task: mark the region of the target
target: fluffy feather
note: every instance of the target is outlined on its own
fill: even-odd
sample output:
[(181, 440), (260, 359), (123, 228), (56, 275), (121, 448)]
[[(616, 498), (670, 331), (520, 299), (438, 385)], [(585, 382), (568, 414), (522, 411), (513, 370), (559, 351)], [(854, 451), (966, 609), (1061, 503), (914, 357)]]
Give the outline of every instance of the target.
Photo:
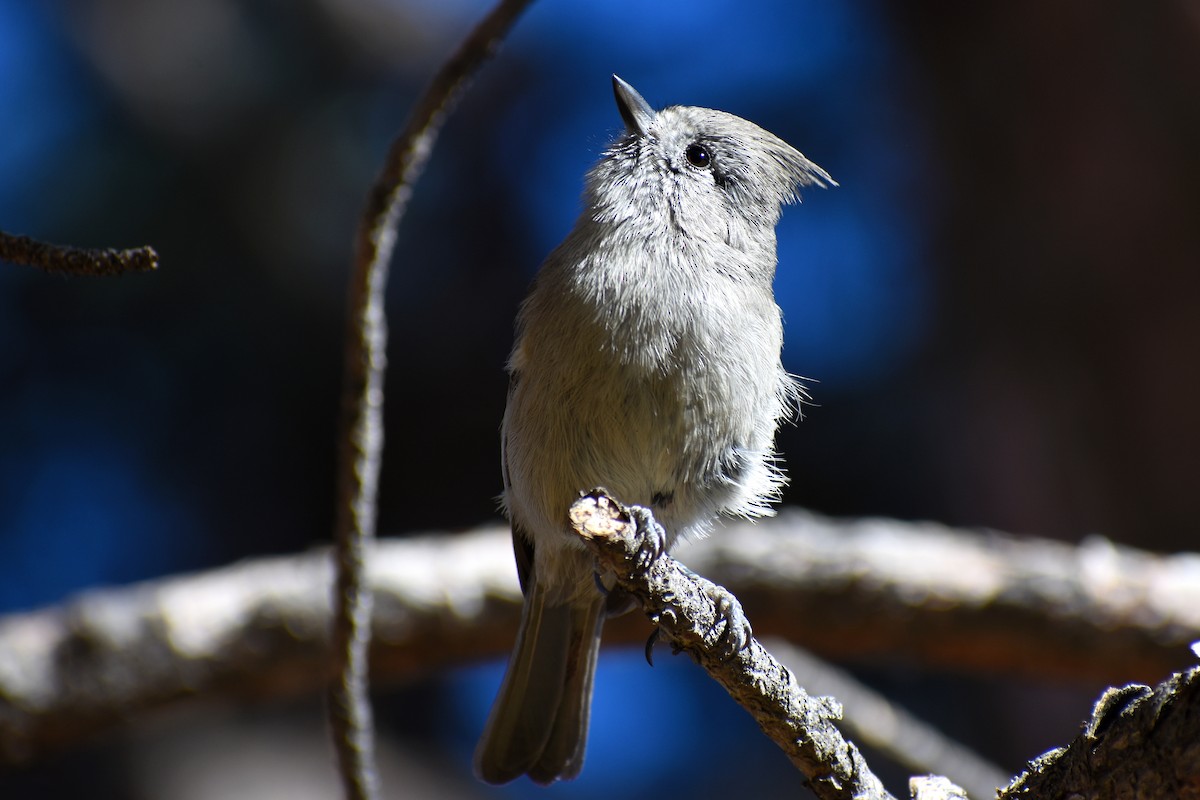
[(674, 106), (655, 112), (625, 83), (615, 78), (617, 101), (628, 131), (608, 149), (586, 178), (583, 212), (565, 241), (548, 256), (519, 314), (503, 433), (504, 503), (513, 527), (526, 598), (519, 639), (476, 755), (477, 773), (488, 782), (505, 782), (525, 773), (541, 784), (576, 776), (582, 765), (604, 600), (596, 586), (593, 563), (569, 529), (567, 510), (579, 493), (603, 485), (624, 502), (651, 507), (672, 542), (706, 533), (717, 516), (767, 516), (785, 480), (773, 444), (779, 421), (794, 412), (802, 390), (781, 366), (782, 322), (771, 288), (776, 266), (775, 226), (783, 204), (796, 200), (800, 186), (834, 184), (828, 174), (782, 140), (740, 117), (709, 109)]

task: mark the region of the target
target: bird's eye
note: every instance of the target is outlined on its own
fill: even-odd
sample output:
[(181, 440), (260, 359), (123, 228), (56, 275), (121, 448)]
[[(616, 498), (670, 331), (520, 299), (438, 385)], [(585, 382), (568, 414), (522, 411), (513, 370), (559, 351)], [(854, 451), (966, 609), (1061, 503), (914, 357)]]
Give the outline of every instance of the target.
[(688, 162), (695, 167), (700, 168), (707, 168), (711, 163), (711, 157), (709, 152), (704, 146), (698, 143), (693, 143), (686, 148), (685, 152), (685, 156)]

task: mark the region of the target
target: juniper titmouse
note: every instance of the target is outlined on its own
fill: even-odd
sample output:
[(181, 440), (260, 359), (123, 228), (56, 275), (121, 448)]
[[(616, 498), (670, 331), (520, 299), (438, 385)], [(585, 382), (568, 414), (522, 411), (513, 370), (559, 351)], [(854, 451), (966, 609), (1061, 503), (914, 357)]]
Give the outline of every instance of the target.
[(505, 503), (525, 600), (518, 639), (476, 755), (476, 771), (487, 782), (502, 783), (525, 773), (540, 784), (577, 776), (582, 766), (602, 620), (609, 600), (598, 588), (593, 560), (569, 529), (567, 511), (580, 492), (602, 485), (624, 502), (650, 507), (667, 532), (667, 542), (706, 533), (717, 514), (745, 517), (767, 516), (783, 482), (773, 444), (777, 423), (794, 411), (801, 390), (781, 366), (782, 323), (771, 289), (776, 265), (775, 227), (783, 204), (795, 200), (798, 186), (833, 184), (827, 173), (777, 137), (734, 115), (702, 108), (674, 106), (655, 112), (630, 85), (614, 75), (614, 92), (626, 130), (587, 175), (583, 210), (569, 236), (547, 257), (519, 314), (502, 438)]

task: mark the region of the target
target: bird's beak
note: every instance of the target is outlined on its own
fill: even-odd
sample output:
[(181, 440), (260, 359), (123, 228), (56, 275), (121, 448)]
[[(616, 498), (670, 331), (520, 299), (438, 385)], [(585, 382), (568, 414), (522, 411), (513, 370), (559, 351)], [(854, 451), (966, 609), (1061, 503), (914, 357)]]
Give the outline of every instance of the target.
[(628, 83), (614, 73), (613, 78), (614, 93), (620, 113), (628, 131), (633, 134), (640, 136), (646, 136), (655, 115), (655, 111), (637, 91)]

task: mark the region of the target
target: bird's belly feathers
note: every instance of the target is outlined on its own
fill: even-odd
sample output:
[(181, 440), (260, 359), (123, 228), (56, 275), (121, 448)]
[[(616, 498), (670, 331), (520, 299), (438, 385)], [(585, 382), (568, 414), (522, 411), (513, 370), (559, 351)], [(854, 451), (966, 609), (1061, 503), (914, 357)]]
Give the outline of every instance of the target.
[[(539, 548), (569, 546), (574, 537), (564, 536), (569, 505), (580, 493), (602, 485), (624, 502), (652, 507), (672, 541), (680, 536), (702, 535), (719, 512), (750, 517), (770, 512), (766, 502), (777, 492), (783, 478), (774, 464), (773, 438), (778, 418), (785, 413), (790, 384), (779, 363), (781, 328), (775, 304), (757, 317), (740, 308), (738, 327), (727, 322), (732, 310), (711, 302), (707, 309), (694, 304), (688, 315), (669, 320), (650, 312), (615, 320), (599, 315), (578, 315), (570, 331), (555, 331), (555, 348), (542, 347), (549, 335), (531, 319), (513, 356), (514, 382), (505, 419), (506, 502), (510, 511), (530, 531)], [(734, 348), (731, 336), (741, 337)]]

